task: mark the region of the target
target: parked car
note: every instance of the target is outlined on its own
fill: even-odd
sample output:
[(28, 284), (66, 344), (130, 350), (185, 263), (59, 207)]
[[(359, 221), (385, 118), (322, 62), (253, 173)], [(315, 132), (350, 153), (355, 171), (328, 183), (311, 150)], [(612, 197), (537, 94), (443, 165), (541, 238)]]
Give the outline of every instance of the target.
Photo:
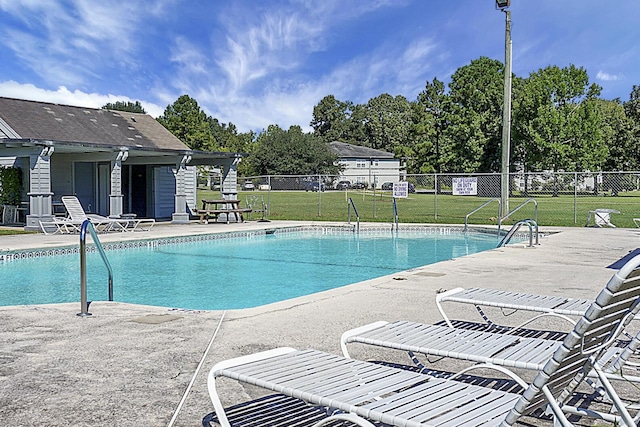
[(352, 184), (351, 188), (356, 189), (366, 189), (367, 185), (363, 182), (357, 182)]
[[(391, 182), (386, 182), (382, 184), (381, 189), (390, 191), (393, 190), (393, 183)], [(410, 193), (415, 193), (415, 186), (411, 183), (407, 183), (408, 191)]]
[(242, 189), (246, 191), (251, 191), (255, 190), (255, 186), (252, 182), (248, 181), (247, 181), (243, 183)]
[(393, 190), (393, 183), (391, 182), (384, 182), (381, 186), (381, 190)]
[(313, 192), (321, 191), (325, 191), (325, 187), (324, 183), (320, 183), (316, 181), (311, 181), (313, 182), (307, 182), (305, 185), (305, 191), (315, 191)]
[(351, 184), (350, 181), (346, 180), (342, 180), (344, 181), (339, 181), (335, 186), (336, 189), (339, 190), (347, 189), (351, 188)]

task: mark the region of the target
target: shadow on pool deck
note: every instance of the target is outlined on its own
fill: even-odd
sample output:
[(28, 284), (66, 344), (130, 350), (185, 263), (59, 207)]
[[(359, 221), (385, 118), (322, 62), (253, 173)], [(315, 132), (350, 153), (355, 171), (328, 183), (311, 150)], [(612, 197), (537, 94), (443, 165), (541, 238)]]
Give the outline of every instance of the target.
[[(106, 423), (117, 426), (168, 425), (224, 312), (191, 311), (107, 302), (93, 302), (90, 307), (91, 317), (76, 317), (80, 303), (31, 306), (0, 307), (0, 418), (4, 425), (91, 426)], [(308, 347), (339, 353), (339, 336), (346, 330), (372, 321), (401, 319), (433, 323), (440, 320), (434, 301), (436, 290), (463, 286), (488, 287), (591, 298), (602, 288), (613, 272), (607, 267), (640, 246), (640, 232), (631, 229), (547, 228), (546, 231), (563, 231), (544, 238), (537, 248), (508, 247), (447, 261), (317, 294), (256, 308), (226, 312), (217, 337), (176, 420), (175, 426), (196, 426), (212, 408), (206, 388), (206, 377), (211, 366), (217, 361), (279, 346)], [(155, 232), (116, 236), (130, 238), (148, 238), (179, 234), (257, 228), (265, 224), (247, 223), (234, 225), (154, 227)], [(64, 236), (57, 240), (44, 236), (0, 236), (0, 250), (76, 243)], [(259, 396), (260, 390), (224, 381), (222, 395), (225, 404), (234, 404)], [(353, 357), (372, 359), (392, 356), (374, 348), (354, 347)], [(455, 312), (458, 319), (478, 320), (475, 310), (469, 307), (457, 307)], [(498, 320), (509, 323), (519, 320), (517, 314), (511, 318)], [(456, 368), (456, 362), (443, 361), (445, 367)], [(274, 222), (266, 225), (271, 228), (286, 224)], [(212, 269), (221, 267), (212, 259)]]

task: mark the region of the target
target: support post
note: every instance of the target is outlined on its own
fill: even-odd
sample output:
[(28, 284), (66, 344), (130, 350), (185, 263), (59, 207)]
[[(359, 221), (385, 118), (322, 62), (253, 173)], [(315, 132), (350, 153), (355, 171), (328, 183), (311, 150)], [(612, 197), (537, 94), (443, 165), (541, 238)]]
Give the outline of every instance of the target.
[(128, 151), (123, 150), (119, 152), (115, 160), (111, 161), (110, 187), (109, 202), (109, 216), (114, 217), (120, 217), (123, 213), (123, 205), (122, 182), (122, 162), (128, 158)]
[(172, 215), (172, 223), (183, 224), (189, 223), (189, 214), (187, 211), (187, 206), (186, 185), (185, 180), (186, 166), (191, 160), (191, 155), (185, 154), (176, 166), (176, 187), (174, 213)]
[(28, 195), (30, 204), (29, 215), (26, 216), (26, 224), (25, 229), (30, 230), (40, 230), (40, 221), (47, 222), (51, 222), (53, 217), (52, 212), (52, 201), (50, 163), (51, 157), (54, 151), (54, 146), (45, 146), (39, 153), (30, 155), (30, 186)]
[(502, 218), (506, 217), (509, 212), (509, 167), (510, 145), (511, 117), (511, 89), (512, 77), (511, 50), (512, 46), (511, 39), (511, 14), (510, 10), (501, 9), (505, 14), (505, 59), (504, 82), (503, 118), (502, 141), (501, 194), (502, 214)]

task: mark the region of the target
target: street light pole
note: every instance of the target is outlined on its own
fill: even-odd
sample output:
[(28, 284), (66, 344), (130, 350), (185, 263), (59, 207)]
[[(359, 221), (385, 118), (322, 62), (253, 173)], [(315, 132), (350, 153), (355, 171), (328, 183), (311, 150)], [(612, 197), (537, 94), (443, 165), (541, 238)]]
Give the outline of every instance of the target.
[(504, 218), (509, 214), (509, 167), (510, 145), (511, 121), (511, 96), (512, 74), (512, 68), (511, 51), (512, 47), (511, 34), (511, 11), (505, 8), (508, 7), (510, 2), (502, 2), (496, 0), (498, 6), (505, 14), (505, 59), (504, 82), (503, 121), (502, 137), (501, 188), (501, 200), (502, 210), (501, 217)]

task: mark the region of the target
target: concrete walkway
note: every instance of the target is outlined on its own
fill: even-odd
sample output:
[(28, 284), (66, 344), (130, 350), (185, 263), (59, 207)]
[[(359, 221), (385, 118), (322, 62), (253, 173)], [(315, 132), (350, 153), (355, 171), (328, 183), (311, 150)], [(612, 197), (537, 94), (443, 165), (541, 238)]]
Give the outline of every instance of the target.
[[(188, 311), (111, 302), (94, 302), (91, 306), (92, 317), (76, 317), (80, 303), (47, 305), (0, 307), (0, 424), (10, 426), (91, 426), (107, 424), (117, 426), (168, 426), (216, 329), (220, 328), (201, 370), (175, 421), (175, 426), (199, 426), (203, 416), (213, 410), (206, 388), (206, 377), (211, 366), (218, 361), (279, 346), (308, 347), (339, 353), (339, 336), (346, 330), (372, 321), (401, 319), (432, 323), (441, 320), (433, 302), (437, 290), (462, 286), (477, 286), (589, 298), (593, 298), (615, 271), (606, 267), (640, 246), (640, 231), (630, 229), (548, 228), (540, 246), (533, 248), (518, 246), (503, 248), (435, 264), (321, 293), (256, 308), (223, 312)], [(299, 223), (278, 222), (264, 223), (249, 222), (242, 224), (193, 224), (182, 226), (158, 224), (149, 232), (108, 234), (99, 237), (105, 241), (136, 238), (155, 238), (175, 235), (285, 226)], [(78, 236), (23, 235), (19, 236), (0, 236), (0, 251), (77, 244)], [(260, 396), (262, 391), (224, 380), (222, 394), (225, 404), (234, 404)], [(352, 356), (365, 359), (396, 358), (406, 363), (404, 355), (390, 354), (364, 347), (354, 347)], [(472, 307), (454, 307), (455, 319), (479, 320)], [(517, 321), (519, 314), (507, 318), (495, 311), (498, 322), (509, 323)], [(446, 367), (453, 369), (458, 364), (444, 361)]]

